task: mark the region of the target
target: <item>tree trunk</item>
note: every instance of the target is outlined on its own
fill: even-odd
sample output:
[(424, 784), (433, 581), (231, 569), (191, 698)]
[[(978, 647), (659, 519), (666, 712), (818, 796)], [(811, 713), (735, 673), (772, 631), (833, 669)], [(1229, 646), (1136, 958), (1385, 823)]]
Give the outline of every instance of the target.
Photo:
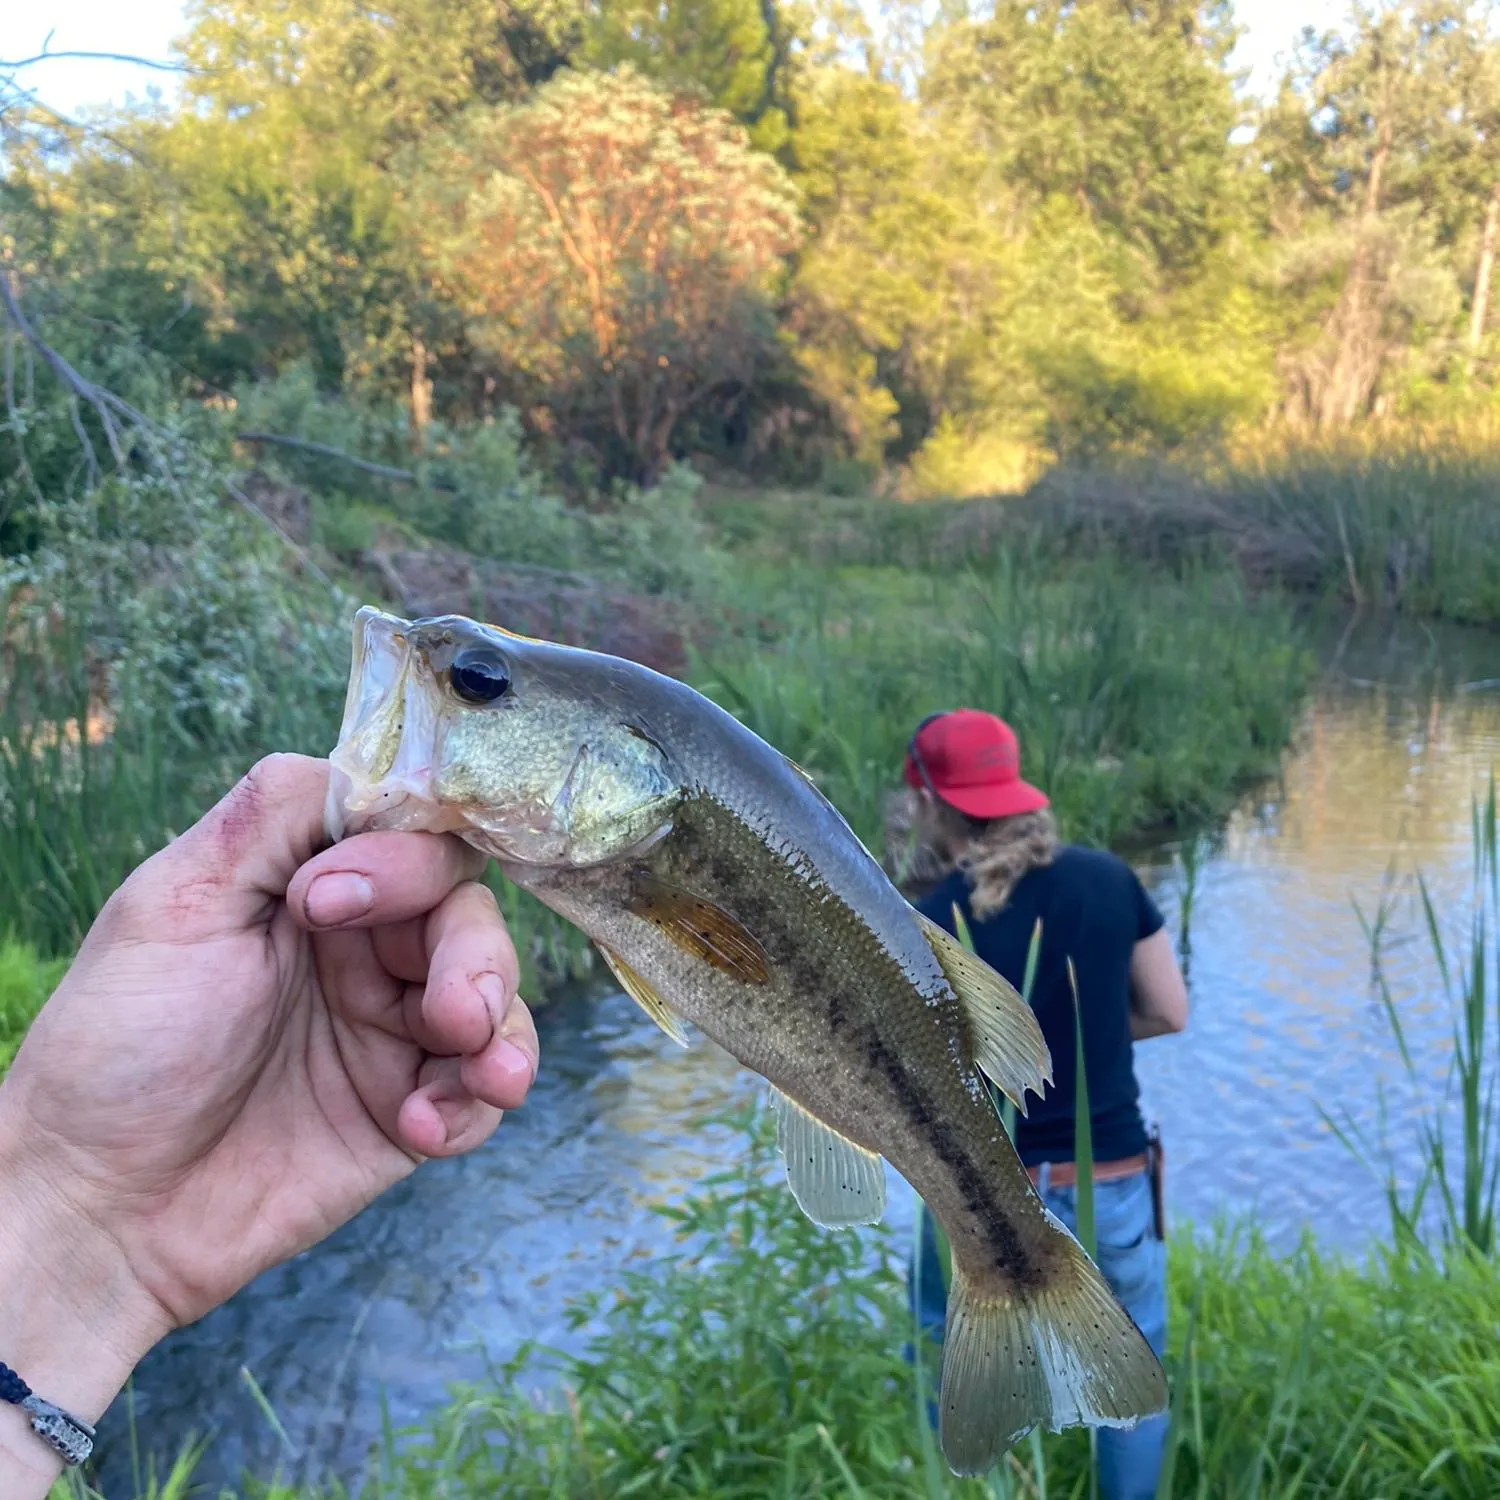
[(1384, 300), (1374, 282), (1374, 237), (1379, 221), (1383, 176), (1392, 148), (1392, 129), (1387, 119), (1379, 125), (1357, 231), (1358, 236), (1345, 287), (1332, 321), (1335, 338), (1334, 356), (1324, 384), (1315, 421), (1320, 429), (1346, 425), (1355, 419), (1368, 402), (1377, 384), (1386, 351), (1380, 336)]
[(1497, 231), (1500, 226), (1500, 180), (1492, 186), (1487, 203), (1473, 293), (1468, 338), (1470, 350), (1477, 351), (1481, 343), (1487, 314), (1490, 286), (1495, 254)]
[(428, 374), (430, 356), (420, 335), (415, 333), (412, 338), (411, 357), (411, 425), (415, 436), (420, 438), (431, 419), (433, 386)]

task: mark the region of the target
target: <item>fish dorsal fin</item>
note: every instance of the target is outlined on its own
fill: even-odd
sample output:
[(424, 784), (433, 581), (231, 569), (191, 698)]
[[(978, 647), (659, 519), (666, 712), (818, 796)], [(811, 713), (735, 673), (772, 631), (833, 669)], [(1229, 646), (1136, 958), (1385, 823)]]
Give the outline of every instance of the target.
[(1041, 1097), (1045, 1086), (1053, 1082), (1050, 1053), (1034, 1013), (1010, 983), (931, 919), (916, 911), (922, 930), (943, 972), (961, 1002), (972, 1031), (975, 1065), (1026, 1115), (1025, 1096), (1027, 1089)]
[(885, 1208), (885, 1179), (882, 1158), (842, 1136), (779, 1090), (772, 1087), (771, 1101), (778, 1128), (778, 1145), (784, 1160), (789, 1186), (798, 1205), (811, 1221), (827, 1229), (879, 1223)]
[(768, 957), (758, 941), (737, 920), (717, 906), (663, 880), (644, 867), (637, 867), (625, 905), (636, 915), (658, 927), (681, 948), (748, 984), (765, 985), (769, 978)]
[(659, 1027), (667, 1036), (684, 1048), (689, 1047), (689, 1037), (681, 1021), (648, 983), (622, 959), (602, 944), (595, 944), (611, 971), (624, 990)]
[(810, 786), (815, 790), (820, 790), (809, 773), (789, 756), (783, 753), (782, 757), (790, 768)]

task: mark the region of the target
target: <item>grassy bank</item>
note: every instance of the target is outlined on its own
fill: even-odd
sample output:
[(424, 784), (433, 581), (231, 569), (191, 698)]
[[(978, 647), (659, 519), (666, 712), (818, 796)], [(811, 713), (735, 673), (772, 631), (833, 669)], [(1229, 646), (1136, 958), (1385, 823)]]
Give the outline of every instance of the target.
[[(690, 667), (691, 680), (813, 773), (872, 848), (879, 847), (882, 797), (897, 781), (906, 738), (924, 712), (961, 703), (992, 707), (1018, 723), (1028, 770), (1052, 791), (1069, 834), (1108, 843), (1148, 825), (1222, 815), (1247, 779), (1271, 770), (1289, 739), (1312, 668), (1289, 609), (1273, 597), (1248, 602), (1229, 571), (1204, 567), (1172, 575), (1129, 564), (1062, 565), (1015, 550), (959, 571), (912, 568), (747, 568), (726, 601), (742, 628), (716, 631)], [(343, 668), (332, 658), (315, 673), (286, 673), (265, 683), (262, 711), (226, 727), (203, 724), (144, 687), (118, 699), (112, 731), (101, 740), (45, 732), (45, 726), (87, 718), (91, 672), (85, 655), (50, 642), (20, 655), (0, 697), (0, 793), (11, 812), (0, 848), (0, 893), (10, 933), (47, 957), (70, 953), (109, 892), (134, 865), (194, 819), (260, 754), (274, 748), (326, 753), (336, 732)], [(523, 955), (528, 990), (587, 970), (591, 955), (580, 937), (521, 893), (504, 886), (500, 894)]]
[[(882, 1231), (830, 1235), (805, 1222), (776, 1176), (768, 1132), (761, 1130), (744, 1174), (705, 1185), (682, 1209), (683, 1258), (628, 1276), (597, 1299), (609, 1305), (605, 1330), (580, 1359), (536, 1354), (458, 1391), (427, 1426), (393, 1440), (359, 1493), (367, 1500), (486, 1500), (499, 1493), (535, 1500), (619, 1500), (639, 1494), (670, 1500), (807, 1500), (834, 1496), (910, 1500), (1087, 1495), (1087, 1437), (1077, 1430), (1022, 1443), (986, 1482), (954, 1480), (923, 1438), (911, 1370), (900, 1355), (907, 1324), (901, 1243)], [(1169, 1496), (1231, 1500), (1394, 1500), (1492, 1500), (1499, 1466), (1492, 1419), (1500, 1401), (1500, 1360), (1491, 1335), (1500, 1318), (1500, 1282), (1493, 1259), (1390, 1254), (1361, 1269), (1306, 1248), (1287, 1258), (1227, 1234), (1203, 1241), (1178, 1232), (1172, 1251), (1170, 1368), (1176, 1415)], [(276, 1500), (333, 1500), (334, 1491), (271, 1487)], [(142, 1500), (169, 1500), (174, 1491), (144, 1488)], [(556, 1394), (537, 1400), (529, 1392), (544, 1384)]]
[[(987, 1481), (955, 1481), (926, 1444), (901, 1343), (907, 1319), (900, 1245), (887, 1235), (828, 1235), (805, 1223), (778, 1182), (764, 1135), (749, 1173), (700, 1191), (683, 1212), (694, 1253), (679, 1264), (626, 1278), (602, 1335), (581, 1359), (537, 1359), (456, 1394), (431, 1427), (409, 1439), (366, 1493), (395, 1500), (477, 1500), (498, 1493), (532, 1497), (821, 1497), (949, 1497), (1086, 1493), (1087, 1435), (1077, 1431), (1023, 1443)], [(1225, 1236), (1202, 1244), (1181, 1233), (1173, 1246), (1171, 1369), (1177, 1406), (1173, 1496), (1490, 1497), (1496, 1468), (1488, 1417), (1500, 1396), (1500, 1362), (1488, 1333), (1500, 1312), (1494, 1264), (1465, 1256), (1447, 1263), (1393, 1258), (1361, 1271), (1306, 1249), (1287, 1259)], [(543, 1404), (524, 1394), (545, 1373), (566, 1390)]]
[(1408, 441), (1393, 447), (1348, 438), (1341, 443), (1248, 452), (1204, 469), (1190, 470), (1157, 463), (1111, 472), (1058, 472), (1041, 482), (1026, 503), (1027, 518), (1061, 545), (1167, 562), (1212, 551), (1232, 560), (1248, 581), (1330, 596), (1359, 608), (1391, 608), (1420, 617), (1487, 625), (1500, 624), (1500, 509), (1494, 502), (1500, 480), (1500, 448), (1492, 442)]
[(1116, 461), (1107, 467), (1054, 469), (1043, 475), (1024, 495), (899, 505), (867, 499), (715, 489), (707, 506), (716, 529), (740, 549), (771, 563), (811, 557), (824, 562), (950, 568), (1020, 546), (1056, 559), (1090, 555), (1173, 570), (1208, 558), (1222, 561), (1251, 589), (1278, 587), (1296, 596), (1333, 598), (1346, 605), (1482, 625), (1500, 625), (1500, 445), (1492, 432), (1467, 430), (1456, 434), (1346, 435), (1304, 444), (1266, 438), (1227, 455), (1190, 465), (1154, 458)]
[(1249, 599), (1228, 571), (1204, 567), (1173, 575), (1126, 564), (1057, 565), (1009, 551), (985, 567), (954, 572), (860, 567), (828, 570), (819, 576), (768, 570), (758, 584), (764, 612), (777, 614), (788, 626), (773, 643), (735, 642), (697, 665), (699, 685), (812, 774), (872, 849), (880, 845), (883, 798), (896, 783), (911, 730), (927, 712), (964, 705), (999, 711), (1018, 727), (1024, 767), (1052, 795), (1066, 835), (1108, 845), (1144, 828), (1221, 816), (1248, 780), (1273, 770), (1291, 736), (1314, 666), (1289, 609), (1278, 598)]

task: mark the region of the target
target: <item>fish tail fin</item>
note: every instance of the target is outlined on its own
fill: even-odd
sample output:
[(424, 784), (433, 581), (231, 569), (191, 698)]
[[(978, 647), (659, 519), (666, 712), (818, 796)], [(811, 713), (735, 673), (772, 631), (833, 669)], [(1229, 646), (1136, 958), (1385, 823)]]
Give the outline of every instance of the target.
[(1046, 1286), (1026, 1294), (984, 1295), (954, 1257), (940, 1383), (940, 1442), (953, 1473), (972, 1476), (987, 1472), (1023, 1435), (1040, 1424), (1055, 1432), (1072, 1425), (1128, 1427), (1167, 1408), (1165, 1373), (1153, 1350), (1075, 1238), (1055, 1220), (1066, 1248)]

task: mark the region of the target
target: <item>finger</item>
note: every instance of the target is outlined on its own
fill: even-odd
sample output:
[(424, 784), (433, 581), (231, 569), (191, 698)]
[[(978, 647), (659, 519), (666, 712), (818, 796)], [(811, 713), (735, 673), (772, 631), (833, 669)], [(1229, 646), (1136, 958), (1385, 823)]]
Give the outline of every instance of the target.
[(501, 1110), (475, 1098), (464, 1085), (458, 1058), (431, 1058), (420, 1069), (417, 1088), (403, 1102), (396, 1118), (397, 1141), (403, 1148), (425, 1157), (449, 1157), (475, 1148), (491, 1135), (501, 1119)]
[[(408, 1021), (413, 1035), (426, 1050), (440, 1054), (480, 1053), (502, 1028), (520, 982), (516, 952), (492, 893), (481, 885), (469, 883), (456, 888), (426, 920), (423, 935), (425, 968), (413, 977), (426, 979), (422, 991), (409, 990)], [(409, 953), (391, 955), (398, 960), (416, 957)]]
[[(451, 914), (434, 926), (432, 920), (435, 913), (429, 912), (405, 921), (375, 928), (371, 933), (377, 953), (391, 974), (409, 983), (426, 985), (438, 939), (447, 931), (453, 919)], [(455, 888), (446, 900), (460, 902), (463, 923), (472, 923), (476, 930), (482, 925), (497, 932), (509, 953), (509, 968), (515, 968), (515, 954), (493, 891), (477, 882), (467, 882)]]
[(395, 923), (376, 927), (368, 932), (378, 958), (389, 974), (408, 984), (416, 985), (420, 991), (425, 986), (429, 965), (426, 931), (426, 914)]
[(372, 941), (372, 933), (356, 929), (346, 929), (320, 934), (313, 944), (319, 982), (332, 1010), (343, 1020), (358, 1026), (371, 1026), (403, 1042), (421, 1047), (411, 1035), (405, 1022), (403, 1001), (406, 988), (381, 960)]
[(460, 883), (474, 880), (483, 870), (487, 858), (451, 835), (382, 831), (356, 835), (314, 856), (294, 872), (286, 889), (287, 904), (298, 924), (312, 931), (352, 926), (367, 927), (399, 923), (432, 910)]
[(487, 1046), (477, 1053), (466, 1055), (458, 1060), (461, 1082), (475, 1098), (504, 1110), (520, 1108), (534, 1084), (539, 1064), (539, 1043), (532, 1014), (524, 1001), (517, 997), (509, 1007), (503, 1023)]

